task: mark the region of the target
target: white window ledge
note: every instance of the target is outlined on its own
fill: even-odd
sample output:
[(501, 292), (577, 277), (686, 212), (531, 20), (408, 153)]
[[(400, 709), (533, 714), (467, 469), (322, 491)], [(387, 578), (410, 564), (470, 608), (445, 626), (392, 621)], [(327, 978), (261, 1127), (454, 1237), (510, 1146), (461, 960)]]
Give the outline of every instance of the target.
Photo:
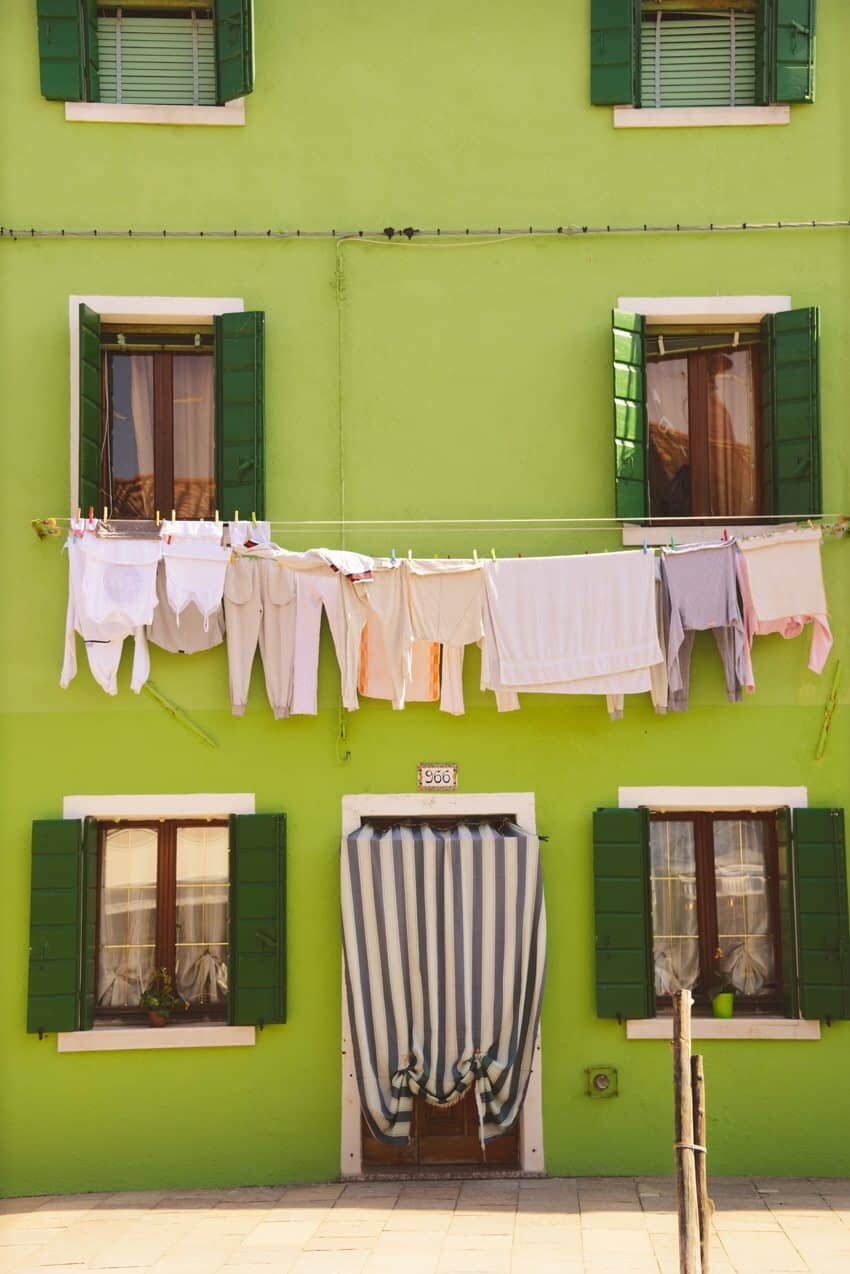
[(254, 1046), (256, 1030), (252, 1027), (198, 1023), (189, 1025), (171, 1025), (160, 1028), (148, 1026), (105, 1026), (86, 1031), (57, 1033), (57, 1052), (62, 1053), (167, 1049), (237, 1047)]
[(165, 105), (91, 102), (65, 102), (65, 117), (66, 121), (83, 122), (221, 126), (241, 126), (245, 124), (245, 109), (244, 98), (239, 98), (220, 106)]
[[(692, 1018), (692, 1038), (699, 1040), (799, 1040), (810, 1041), (819, 1040), (821, 1036), (821, 1023), (817, 1021), (779, 1017), (740, 1017), (730, 1019)], [(626, 1037), (630, 1040), (672, 1040), (673, 1017), (658, 1017), (653, 1019), (627, 1020), (626, 1025)]]
[(700, 543), (719, 543), (723, 541), (725, 530), (727, 538), (756, 536), (794, 528), (795, 523), (736, 526), (734, 520), (725, 525), (720, 523), (672, 525), (646, 527), (636, 524), (624, 524), (622, 528), (622, 542), (624, 546), (641, 546), (645, 541), (648, 546), (666, 546), (673, 539), (676, 545)]
[(645, 108), (636, 108), (629, 106), (614, 106), (613, 111), (613, 123), (615, 128), (667, 128), (733, 126), (785, 125), (790, 123), (790, 106), (785, 104), (767, 106), (737, 107)]

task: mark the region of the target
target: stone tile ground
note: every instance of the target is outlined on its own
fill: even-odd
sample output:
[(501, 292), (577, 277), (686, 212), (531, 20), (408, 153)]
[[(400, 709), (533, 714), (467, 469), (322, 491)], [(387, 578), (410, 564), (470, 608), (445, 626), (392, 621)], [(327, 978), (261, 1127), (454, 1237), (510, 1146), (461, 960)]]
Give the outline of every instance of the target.
[[(197, 1191), (146, 1191), (0, 1201), (0, 1274), (72, 1274), (76, 1271), (125, 1271), (134, 1274), (259, 1274), (264, 1265), (282, 1274), (595, 1274), (629, 1272), (674, 1274), (679, 1269), (673, 1184), (666, 1178), (582, 1178), (578, 1179), (387, 1182)], [(850, 1273), (850, 1180), (714, 1178), (710, 1186), (716, 1209), (713, 1227), (711, 1274)]]

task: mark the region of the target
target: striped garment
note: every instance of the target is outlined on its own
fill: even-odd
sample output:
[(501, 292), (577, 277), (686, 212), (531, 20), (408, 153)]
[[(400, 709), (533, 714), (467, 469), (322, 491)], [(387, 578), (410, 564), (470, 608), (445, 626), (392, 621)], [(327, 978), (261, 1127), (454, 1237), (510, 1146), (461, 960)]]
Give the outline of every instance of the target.
[(362, 1108), (372, 1134), (387, 1145), (408, 1143), (415, 1096), (421, 1092), (430, 1103), (447, 1105), (457, 1101), (474, 1083), (483, 1141), (500, 1135), (518, 1119), (530, 1077), (545, 975), (546, 925), (538, 838), (512, 825), (459, 824), (446, 828), (426, 824), (398, 825), (380, 831), (367, 824), (342, 840), (341, 897), (347, 997)]

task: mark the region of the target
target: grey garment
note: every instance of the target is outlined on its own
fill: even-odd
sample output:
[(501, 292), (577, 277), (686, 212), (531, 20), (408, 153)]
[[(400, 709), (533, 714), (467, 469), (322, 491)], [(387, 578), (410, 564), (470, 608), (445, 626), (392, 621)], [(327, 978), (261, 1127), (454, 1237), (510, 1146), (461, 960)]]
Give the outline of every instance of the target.
[(221, 609), (212, 614), (205, 629), (204, 617), (196, 605), (190, 602), (180, 614), (179, 622), (167, 599), (164, 561), (158, 563), (156, 586), (157, 602), (152, 623), (147, 628), (147, 635), (150, 642), (171, 653), (195, 654), (212, 648), (223, 643), (224, 635), (223, 615)]
[(690, 549), (662, 550), (662, 572), (667, 598), (669, 631), (666, 635), (669, 687), (668, 706), (671, 711), (684, 711), (688, 708), (690, 668), (695, 632), (712, 630), (723, 664), (728, 700), (732, 702), (740, 701), (747, 678), (746, 647), (743, 620), (738, 597), (734, 558), (735, 544), (731, 541), (727, 544)]

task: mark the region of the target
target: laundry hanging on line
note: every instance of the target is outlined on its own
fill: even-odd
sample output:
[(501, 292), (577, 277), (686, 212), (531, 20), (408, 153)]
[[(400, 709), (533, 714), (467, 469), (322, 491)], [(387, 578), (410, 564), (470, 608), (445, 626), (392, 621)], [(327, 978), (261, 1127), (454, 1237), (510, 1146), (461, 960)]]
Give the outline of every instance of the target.
[(338, 665), (343, 706), (353, 712), (362, 696), (388, 699), (399, 710), (408, 702), (439, 702), (442, 712), (463, 714), (463, 653), (470, 644), (481, 648), (481, 688), (493, 692), (499, 711), (517, 710), (523, 694), (598, 695), (614, 720), (623, 715), (626, 695), (650, 693), (655, 712), (687, 710), (691, 656), (696, 632), (713, 631), (731, 702), (755, 687), (750, 654), (755, 636), (776, 633), (792, 638), (813, 624), (810, 669), (820, 672), (832, 642), (822, 570), (820, 529), (794, 530), (703, 545), (661, 549), (660, 557), (638, 550), (542, 558), (476, 559), (376, 558), (346, 550), (314, 549), (294, 553), (271, 542), (269, 523), (164, 522), (157, 538), (123, 538), (95, 521), (73, 520), (69, 537), (69, 594), (62, 686), (76, 674), (75, 632), (84, 639), (93, 677), (114, 695), (124, 638), (136, 643), (131, 689), (140, 690), (149, 673), (148, 639), (166, 650), (196, 653), (226, 641), (232, 712), (244, 714), (254, 657), (260, 652), (270, 705), (276, 718), (317, 713), (320, 630), (326, 616)]

